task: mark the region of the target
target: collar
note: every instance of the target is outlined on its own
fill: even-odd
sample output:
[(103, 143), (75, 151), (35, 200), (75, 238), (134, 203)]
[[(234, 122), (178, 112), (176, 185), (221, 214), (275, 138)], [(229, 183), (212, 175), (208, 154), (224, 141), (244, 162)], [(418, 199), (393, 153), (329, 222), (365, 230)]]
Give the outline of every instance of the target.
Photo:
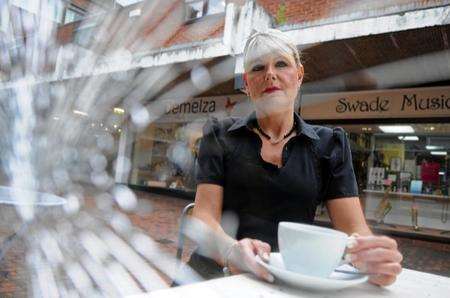
[[(315, 131), (312, 125), (307, 124), (298, 114), (299, 113), (294, 112), (294, 117), (296, 120), (297, 125), (296, 130), (298, 135), (302, 134), (312, 139), (319, 139), (319, 137)], [(229, 132), (237, 130), (245, 127), (249, 129), (253, 129), (255, 124), (256, 118), (256, 112), (254, 111), (245, 117), (240, 118), (229, 127), (227, 131)]]

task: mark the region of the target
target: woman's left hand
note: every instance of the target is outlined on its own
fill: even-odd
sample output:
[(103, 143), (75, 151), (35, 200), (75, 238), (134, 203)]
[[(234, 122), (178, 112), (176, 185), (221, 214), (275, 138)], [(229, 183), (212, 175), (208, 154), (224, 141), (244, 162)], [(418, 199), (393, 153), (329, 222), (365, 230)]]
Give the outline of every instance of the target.
[(397, 242), (393, 239), (385, 236), (366, 236), (352, 235), (353, 239), (348, 246), (346, 260), (350, 261), (353, 265), (361, 271), (370, 274), (369, 281), (374, 284), (385, 286), (389, 285), (395, 282), (397, 275), (399, 275), (402, 269), (401, 262), (403, 258), (402, 254), (398, 250)]

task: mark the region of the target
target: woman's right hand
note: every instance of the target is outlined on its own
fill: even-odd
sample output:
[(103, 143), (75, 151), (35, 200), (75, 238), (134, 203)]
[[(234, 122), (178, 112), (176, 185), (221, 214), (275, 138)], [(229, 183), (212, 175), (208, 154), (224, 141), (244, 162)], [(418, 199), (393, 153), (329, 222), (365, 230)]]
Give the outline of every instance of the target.
[(256, 262), (256, 254), (264, 261), (268, 261), (271, 250), (271, 248), (269, 244), (262, 241), (255, 239), (245, 238), (239, 241), (236, 241), (231, 248), (228, 258), (228, 264), (230, 271), (234, 274), (244, 272), (249, 272), (260, 278), (272, 283), (274, 281), (274, 277), (268, 272), (266, 268)]

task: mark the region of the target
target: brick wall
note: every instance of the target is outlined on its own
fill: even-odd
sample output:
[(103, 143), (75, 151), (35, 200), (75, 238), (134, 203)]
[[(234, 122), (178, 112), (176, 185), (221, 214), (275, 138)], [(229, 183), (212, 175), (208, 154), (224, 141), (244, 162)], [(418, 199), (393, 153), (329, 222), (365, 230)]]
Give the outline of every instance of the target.
[(150, 2), (143, 6), (141, 16), (140, 27), (138, 30), (137, 37), (131, 42), (135, 44), (132, 47), (134, 51), (143, 51), (154, 48), (158, 48), (164, 46), (170, 38), (178, 32), (179, 28), (184, 26), (185, 9), (181, 0), (171, 0), (169, 1), (164, 1)]
[(59, 44), (63, 45), (72, 42), (75, 28), (80, 23), (78, 22), (73, 22), (75, 23), (70, 23), (59, 27), (57, 33), (56, 38)]
[(96, 3), (89, 0), (71, 0), (70, 2), (74, 5), (81, 8), (86, 10), (89, 9), (90, 6), (95, 5), (96, 5)]
[(177, 33), (170, 38), (165, 44), (165, 46), (170, 46), (170, 45), (186, 43), (220, 37), (222, 36), (224, 28), (224, 23), (225, 19), (222, 17), (211, 16), (213, 17), (207, 17), (194, 23), (180, 27)]
[[(365, 0), (256, 0), (257, 3), (264, 8), (276, 19), (284, 18), (286, 24), (293, 24), (315, 22), (328, 19), (337, 19), (340, 21), (361, 18), (378, 16), (406, 11), (450, 4), (449, 0), (387, 0), (383, 1)], [(283, 9), (286, 12), (282, 13)]]
[[(165, 47), (169, 47), (176, 44), (188, 43), (222, 36), (224, 27), (224, 15), (217, 15), (207, 16), (186, 24), (185, 17), (185, 8), (183, 0), (160, 0), (158, 1), (149, 1), (135, 4), (117, 11), (111, 11), (110, 14), (116, 14), (108, 28), (108, 32), (110, 36), (106, 36), (104, 41), (108, 46), (109, 50), (113, 50), (115, 45), (124, 46), (133, 52), (145, 51), (157, 48)], [(76, 22), (74, 23), (60, 26), (58, 30), (57, 39), (60, 44), (65, 44), (73, 42), (74, 32), (83, 22)], [(116, 42), (110, 42), (110, 39), (115, 39), (117, 34), (123, 34), (123, 28), (129, 28), (129, 34), (126, 34), (119, 44)], [(142, 14), (137, 18), (128, 18), (129, 11), (140, 8)], [(104, 26), (102, 19), (98, 21), (100, 26)], [(102, 18), (105, 23), (107, 18)]]

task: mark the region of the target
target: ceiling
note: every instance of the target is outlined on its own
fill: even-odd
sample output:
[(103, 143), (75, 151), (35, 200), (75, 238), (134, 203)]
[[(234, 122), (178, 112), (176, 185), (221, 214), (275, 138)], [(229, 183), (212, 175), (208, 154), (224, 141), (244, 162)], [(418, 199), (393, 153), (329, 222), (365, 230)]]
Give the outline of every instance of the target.
[[(450, 124), (445, 124), (431, 123), (429, 124), (406, 124), (413, 127), (414, 133), (410, 134), (390, 133), (384, 133), (379, 129), (378, 125), (369, 125), (365, 124), (357, 125), (340, 125), (347, 133), (362, 134), (368, 134), (368, 136), (375, 135), (375, 145), (379, 146), (379, 142), (383, 143), (398, 144), (404, 143), (406, 149), (410, 152), (414, 151), (426, 153), (433, 151), (450, 151)], [(356, 143), (353, 138), (349, 138), (352, 151), (363, 151), (367, 150)], [(398, 136), (417, 136), (417, 140), (400, 140)], [(428, 148), (427, 145), (432, 145), (436, 148)]]
[[(307, 46), (302, 49), (302, 58), (305, 69), (305, 76), (302, 90), (304, 94), (314, 93), (403, 88), (432, 85), (441, 82), (436, 85), (448, 85), (450, 81), (450, 48), (449, 44), (450, 34), (450, 25), (446, 25), (382, 34), (328, 42)], [(236, 85), (232, 79), (217, 86), (217, 90), (214, 89), (206, 92), (211, 95), (235, 92)]]
[(449, 45), (450, 33), (450, 25), (446, 25), (382, 34), (335, 41), (314, 45), (303, 50), (303, 57), (306, 75), (304, 89), (305, 93), (314, 92), (325, 92), (349, 90), (365, 90), (415, 86), (432, 82), (450, 80), (450, 49)]
[[(434, 123), (417, 124), (413, 124), (407, 123), (414, 129), (414, 133), (409, 135), (415, 135), (442, 136), (450, 136), (450, 124)], [(384, 134), (389, 136), (389, 134), (384, 133), (379, 129), (379, 124), (359, 124), (357, 125), (338, 125), (343, 127), (347, 132), (356, 133)], [(396, 136), (401, 134), (390, 134)]]

